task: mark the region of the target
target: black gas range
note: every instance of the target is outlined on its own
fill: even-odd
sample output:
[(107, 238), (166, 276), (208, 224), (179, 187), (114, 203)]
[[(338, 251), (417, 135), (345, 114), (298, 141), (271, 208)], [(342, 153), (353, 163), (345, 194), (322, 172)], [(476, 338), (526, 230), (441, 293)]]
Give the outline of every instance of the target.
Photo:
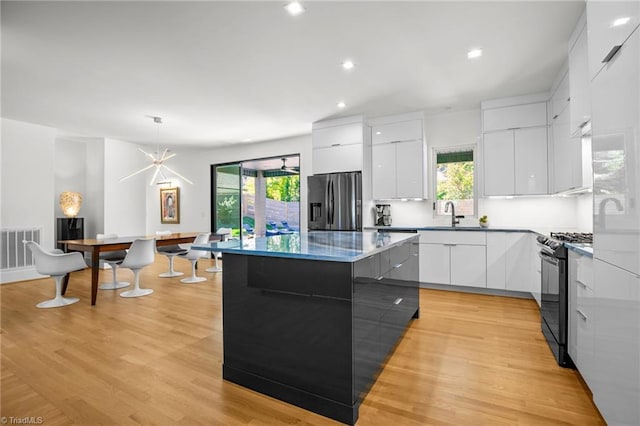
[(541, 259), (541, 325), (542, 331), (559, 365), (573, 369), (574, 365), (567, 352), (568, 324), (568, 282), (567, 259), (567, 249), (564, 243), (579, 244), (592, 244), (593, 235), (589, 233), (576, 233), (559, 232), (544, 236), (537, 236), (537, 242), (540, 249), (539, 255)]

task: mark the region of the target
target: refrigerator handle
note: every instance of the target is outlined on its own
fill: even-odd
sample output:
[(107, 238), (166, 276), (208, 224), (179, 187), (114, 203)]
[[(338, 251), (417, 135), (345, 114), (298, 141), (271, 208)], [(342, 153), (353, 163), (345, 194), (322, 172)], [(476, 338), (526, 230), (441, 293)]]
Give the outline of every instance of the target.
[(330, 205), (329, 220), (331, 225), (333, 225), (334, 221), (335, 200), (334, 197), (334, 184), (333, 180), (331, 180), (330, 185)]

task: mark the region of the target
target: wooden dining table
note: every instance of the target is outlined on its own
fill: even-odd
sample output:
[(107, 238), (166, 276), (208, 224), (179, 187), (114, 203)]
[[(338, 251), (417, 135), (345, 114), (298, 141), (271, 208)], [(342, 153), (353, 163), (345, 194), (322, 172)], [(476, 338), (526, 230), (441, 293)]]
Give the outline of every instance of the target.
[[(143, 236), (121, 237), (100, 240), (96, 239), (62, 240), (57, 242), (59, 248), (67, 252), (86, 252), (91, 253), (91, 305), (96, 305), (96, 301), (99, 278), (99, 267), (100, 253), (128, 249), (134, 240), (142, 238), (156, 238), (156, 246), (163, 246), (188, 243), (192, 243), (198, 234), (197, 232), (188, 232), (186, 233), (175, 233), (164, 235)], [(68, 285), (69, 273), (64, 278), (62, 292), (64, 295)]]

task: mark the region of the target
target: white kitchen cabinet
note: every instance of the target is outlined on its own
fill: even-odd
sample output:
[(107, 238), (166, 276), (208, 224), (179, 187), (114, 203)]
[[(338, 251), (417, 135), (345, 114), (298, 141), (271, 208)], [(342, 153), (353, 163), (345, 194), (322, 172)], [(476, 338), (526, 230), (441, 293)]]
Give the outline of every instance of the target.
[(541, 307), (541, 299), (542, 287), (541, 283), (542, 279), (542, 267), (541, 260), (538, 254), (539, 250), (537, 242), (537, 234), (531, 233), (529, 236), (529, 247), (531, 255), (530, 258), (530, 268), (531, 274), (530, 276), (531, 292), (539, 307)]
[[(635, 30), (616, 55), (602, 70), (591, 83), (592, 93), (592, 144), (594, 175), (594, 252), (598, 258), (636, 274), (640, 274), (640, 87), (640, 28)], [(592, 23), (588, 22), (589, 29)]]
[(362, 171), (363, 165), (364, 133), (365, 129), (363, 117), (359, 116), (350, 117), (313, 123), (312, 130), (312, 164), (313, 174), (355, 171)]
[(487, 288), (525, 292), (532, 292), (531, 269), (531, 256), (537, 257), (536, 253), (532, 253), (530, 246), (529, 233), (517, 232), (501, 232), (493, 231), (487, 233), (486, 239), (487, 245)]
[(570, 87), (569, 76), (566, 72), (565, 75), (561, 80), (553, 94), (550, 100), (551, 116), (555, 118), (557, 116), (563, 112), (569, 105), (570, 101)]
[(547, 127), (534, 127), (501, 131), (484, 134), (483, 151), (484, 195), (536, 195), (548, 193), (548, 186)]
[(396, 176), (397, 172), (396, 163), (396, 144), (387, 144), (377, 145), (372, 147), (372, 187), (374, 199), (390, 199), (396, 197), (396, 192), (397, 180)]
[[(640, 1), (597, 1), (589, 0), (587, 6), (588, 46), (589, 78), (593, 79), (604, 66), (603, 61), (611, 52), (614, 47), (622, 45), (633, 31), (640, 23)], [(618, 21), (624, 18), (629, 18), (627, 22)], [(615, 26), (617, 20), (619, 24)]]
[(587, 32), (586, 26), (582, 21), (576, 30), (578, 34), (572, 47), (569, 52), (569, 84), (570, 106), (570, 120), (569, 133), (573, 136), (581, 136), (583, 127), (590, 121), (591, 115), (591, 98), (589, 84), (590, 83), (588, 57)]
[(419, 278), (421, 282), (440, 284), (450, 284), (450, 251), (449, 247), (442, 244), (424, 244), (420, 243), (420, 259)]
[(571, 137), (570, 132), (569, 109), (565, 109), (563, 112), (553, 119), (552, 126), (552, 142), (551, 147), (553, 155), (553, 175), (552, 192), (555, 193), (572, 190), (583, 187), (587, 184), (583, 182), (583, 149), (581, 137)]
[(422, 140), (410, 140), (412, 141), (397, 142), (372, 145), (372, 188), (374, 200), (406, 198), (425, 198), (425, 159), (424, 144)]
[(361, 144), (353, 144), (351, 145), (343, 145), (332, 147), (313, 149), (313, 173), (316, 174), (355, 171), (362, 171), (363, 148)]
[(595, 370), (594, 343), (595, 330), (594, 326), (596, 318), (594, 314), (593, 267), (593, 258), (569, 250), (568, 265), (568, 287), (569, 292), (568, 313), (568, 352), (580, 373), (587, 383), (593, 383)]
[(419, 119), (413, 119), (409, 120), (380, 124), (372, 126), (372, 143), (375, 145), (396, 142), (422, 140), (423, 138), (423, 129), (422, 127), (423, 121)]
[(461, 231), (420, 231), (420, 282), (477, 287), (486, 287), (486, 232), (478, 231), (469, 232)]
[(485, 288), (487, 286), (486, 273), (486, 246), (482, 245), (475, 245), (458, 244), (454, 245), (450, 245), (450, 284), (455, 285)]
[[(640, 276), (629, 272), (595, 258), (594, 263), (594, 312), (595, 322), (593, 326), (594, 332), (594, 352), (593, 375), (587, 378), (587, 382), (593, 393), (594, 401), (607, 423), (611, 425), (640, 425), (640, 349)], [(578, 359), (582, 356), (579, 352)]]
[(484, 134), (483, 147), (484, 194), (488, 196), (495, 195), (513, 195), (515, 192), (514, 136), (512, 130)]
[(483, 132), (490, 132), (498, 130), (543, 126), (547, 124), (547, 111), (546, 102), (536, 102), (526, 104), (483, 109)]
[(514, 130), (514, 147), (515, 189), (515, 195), (536, 195), (548, 193), (548, 167), (547, 144), (547, 127), (535, 127), (530, 128)]

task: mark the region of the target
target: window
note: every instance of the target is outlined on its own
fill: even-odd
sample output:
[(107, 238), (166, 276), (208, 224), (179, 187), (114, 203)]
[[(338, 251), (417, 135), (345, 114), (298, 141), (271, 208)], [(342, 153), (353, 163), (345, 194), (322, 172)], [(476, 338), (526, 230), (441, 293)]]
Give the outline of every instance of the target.
[(450, 201), (454, 203), (456, 215), (472, 216), (476, 216), (475, 178), (474, 173), (475, 168), (474, 159), (474, 147), (465, 147), (454, 150), (450, 149), (434, 150), (435, 168), (436, 175), (434, 180), (436, 187), (435, 193), (434, 216), (446, 215), (450, 215), (452, 212), (445, 212), (445, 204)]

